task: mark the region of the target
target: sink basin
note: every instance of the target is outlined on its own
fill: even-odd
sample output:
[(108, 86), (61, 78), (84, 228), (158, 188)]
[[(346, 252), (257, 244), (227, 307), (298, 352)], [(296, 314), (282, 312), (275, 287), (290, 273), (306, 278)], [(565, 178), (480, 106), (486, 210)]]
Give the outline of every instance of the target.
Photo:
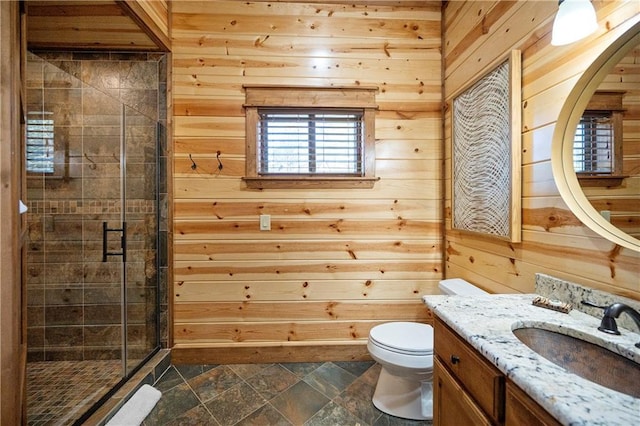
[(640, 365), (618, 354), (592, 343), (556, 332), (539, 328), (530, 327), (513, 329), (513, 333), (518, 339), (535, 352), (555, 364), (576, 375), (610, 389), (635, 397), (640, 399)]

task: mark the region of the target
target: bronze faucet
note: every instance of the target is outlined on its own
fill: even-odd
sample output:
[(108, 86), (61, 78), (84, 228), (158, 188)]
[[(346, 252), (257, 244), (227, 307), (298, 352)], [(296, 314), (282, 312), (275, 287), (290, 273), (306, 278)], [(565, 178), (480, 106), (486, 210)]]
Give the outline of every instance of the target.
[[(619, 317), (625, 311), (635, 322), (640, 331), (640, 312), (622, 303), (615, 303), (605, 308), (604, 315), (602, 319), (601, 324), (598, 328), (600, 331), (611, 334), (620, 335), (615, 319)], [(640, 341), (634, 345), (640, 349)]]

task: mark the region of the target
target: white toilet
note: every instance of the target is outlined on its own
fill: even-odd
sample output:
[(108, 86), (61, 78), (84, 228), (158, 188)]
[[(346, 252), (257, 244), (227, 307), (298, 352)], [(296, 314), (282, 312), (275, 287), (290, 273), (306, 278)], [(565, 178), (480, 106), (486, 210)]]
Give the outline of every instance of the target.
[[(373, 398), (373, 404), (382, 412), (398, 417), (416, 420), (428, 420), (433, 418), (433, 395), (432, 388), (433, 366), (433, 328), (429, 325), (410, 322), (390, 322), (373, 327), (370, 331), (367, 347), (372, 358), (382, 366)], [(439, 287), (443, 294), (452, 295), (476, 295), (488, 293), (461, 279), (440, 280)]]

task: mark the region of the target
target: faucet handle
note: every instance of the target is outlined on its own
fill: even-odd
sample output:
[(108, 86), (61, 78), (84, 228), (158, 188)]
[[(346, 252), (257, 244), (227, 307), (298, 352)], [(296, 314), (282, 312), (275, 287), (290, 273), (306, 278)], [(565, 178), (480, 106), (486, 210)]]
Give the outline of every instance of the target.
[(592, 301), (588, 300), (582, 300), (581, 303), (583, 305), (591, 307), (600, 309), (604, 310), (609, 306), (603, 306), (599, 305)]
[(601, 331), (610, 334), (616, 335), (620, 335), (615, 318), (605, 314), (606, 315), (602, 318), (601, 325), (597, 329)]

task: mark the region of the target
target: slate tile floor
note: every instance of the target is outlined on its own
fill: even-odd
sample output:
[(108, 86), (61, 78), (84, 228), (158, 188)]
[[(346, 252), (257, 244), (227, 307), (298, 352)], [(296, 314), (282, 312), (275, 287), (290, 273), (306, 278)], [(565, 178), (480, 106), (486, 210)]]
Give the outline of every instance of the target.
[(409, 421), (384, 414), (373, 406), (371, 400), (381, 366), (373, 362), (326, 362), (320, 363), (242, 364), (226, 365), (172, 365), (153, 386), (162, 391), (162, 397), (154, 409), (144, 421), (144, 426), (167, 425), (254, 425), (258, 426), (281, 425), (329, 426), (366, 425), (384, 426), (399, 425), (408, 426), (431, 425), (431, 422)]

